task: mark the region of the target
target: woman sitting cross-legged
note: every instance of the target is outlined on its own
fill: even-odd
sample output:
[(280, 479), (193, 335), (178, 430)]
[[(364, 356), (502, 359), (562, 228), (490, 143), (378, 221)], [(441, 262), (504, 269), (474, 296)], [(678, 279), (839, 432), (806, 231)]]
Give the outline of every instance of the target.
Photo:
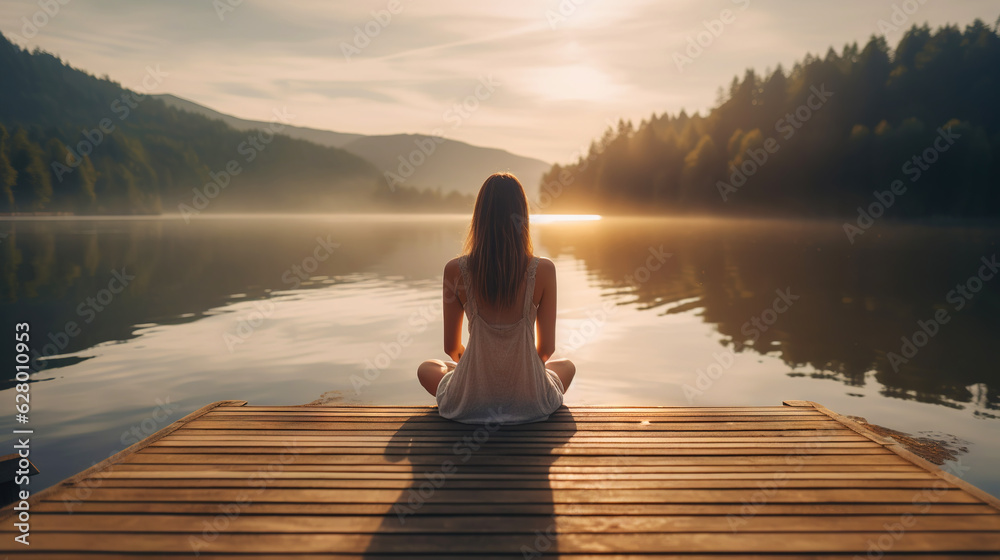
[[(448, 262), (444, 270), (443, 293), (444, 350), (454, 361), (427, 360), (418, 367), (418, 379), (425, 389), (436, 397), (440, 416), (461, 422), (477, 424), (495, 423), (517, 424), (544, 420), (562, 404), (564, 393), (575, 376), (575, 365), (567, 359), (549, 360), (555, 348), (556, 278), (554, 263), (533, 255), (529, 232), (528, 207), (523, 187), (514, 175), (499, 172), (486, 179), (478, 194), (464, 254)], [(467, 348), (462, 345), (463, 312), (468, 319), (469, 338)]]

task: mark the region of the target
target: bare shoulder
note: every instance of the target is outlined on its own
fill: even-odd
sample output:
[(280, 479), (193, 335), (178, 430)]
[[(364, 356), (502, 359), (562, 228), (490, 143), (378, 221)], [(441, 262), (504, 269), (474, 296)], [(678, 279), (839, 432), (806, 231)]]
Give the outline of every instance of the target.
[(544, 280), (555, 278), (556, 270), (554, 263), (549, 258), (543, 257), (538, 257), (539, 259), (536, 272), (536, 277), (541, 278)]
[(444, 268), (443, 276), (446, 281), (450, 280), (453, 281), (461, 276), (461, 271), (459, 262), (462, 257), (455, 257), (447, 262)]
[(461, 271), (459, 261), (460, 257), (456, 257), (448, 261), (444, 267), (443, 276), (443, 286), (447, 293), (458, 294), (462, 287), (461, 276)]

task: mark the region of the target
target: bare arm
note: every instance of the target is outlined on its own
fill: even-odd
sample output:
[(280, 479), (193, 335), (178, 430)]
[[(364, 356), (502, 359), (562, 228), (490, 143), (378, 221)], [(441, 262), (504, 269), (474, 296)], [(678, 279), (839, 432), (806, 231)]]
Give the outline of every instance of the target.
[(555, 348), (555, 328), (557, 295), (555, 266), (550, 260), (542, 258), (539, 262), (536, 274), (536, 283), (542, 290), (536, 317), (536, 337), (537, 353), (543, 362), (547, 362), (554, 352)]
[(465, 349), (462, 343), (461, 331), (463, 322), (463, 306), (457, 295), (457, 290), (461, 273), (457, 259), (453, 259), (447, 263), (444, 270), (443, 289), (442, 297), (443, 305), (444, 341), (444, 352), (455, 361), (459, 361)]

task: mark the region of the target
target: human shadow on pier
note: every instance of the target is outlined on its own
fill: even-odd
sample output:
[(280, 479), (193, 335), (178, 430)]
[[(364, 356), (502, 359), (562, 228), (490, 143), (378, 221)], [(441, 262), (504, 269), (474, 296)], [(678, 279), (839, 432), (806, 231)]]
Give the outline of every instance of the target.
[(386, 473), (385, 488), (402, 488), (396, 499), (384, 504), (385, 514), (367, 546), (366, 557), (382, 557), (387, 554), (490, 554), (513, 555), (524, 558), (544, 558), (558, 553), (559, 545), (550, 472), (562, 455), (557, 452), (576, 432), (577, 426), (571, 411), (563, 405), (544, 422), (516, 425), (467, 425), (443, 419), (434, 411), (412, 416), (401, 425), (384, 448), (380, 467)]

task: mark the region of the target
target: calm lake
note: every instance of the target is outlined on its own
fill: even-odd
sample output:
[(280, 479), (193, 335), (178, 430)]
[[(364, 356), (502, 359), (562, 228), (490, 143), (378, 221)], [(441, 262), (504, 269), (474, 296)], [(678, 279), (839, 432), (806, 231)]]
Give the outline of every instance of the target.
[[(29, 322), (34, 348), (55, 359), (41, 360), (31, 388), (32, 459), (42, 472), (30, 482), (35, 492), (101, 460), (212, 401), (238, 398), (254, 404), (434, 404), (415, 381), (415, 367), (426, 358), (443, 358), (439, 279), (445, 262), (460, 251), (468, 216), (204, 216), (187, 223), (177, 218), (93, 219), (7, 219), (0, 222), (0, 303), (7, 333), (19, 322)], [(839, 222), (606, 218), (533, 224), (535, 251), (557, 263), (559, 284), (558, 356), (574, 359), (579, 370), (566, 404), (701, 406), (780, 405), (784, 399), (814, 400), (833, 410), (914, 435), (948, 441), (968, 450), (959, 455), (965, 479), (998, 496), (1000, 489), (1000, 373), (996, 351), (1000, 335), (1000, 282), (985, 264), (998, 253), (999, 230), (878, 224), (850, 243)], [(8, 367), (2, 390), (2, 430), (14, 429), (13, 335), (0, 351)]]

